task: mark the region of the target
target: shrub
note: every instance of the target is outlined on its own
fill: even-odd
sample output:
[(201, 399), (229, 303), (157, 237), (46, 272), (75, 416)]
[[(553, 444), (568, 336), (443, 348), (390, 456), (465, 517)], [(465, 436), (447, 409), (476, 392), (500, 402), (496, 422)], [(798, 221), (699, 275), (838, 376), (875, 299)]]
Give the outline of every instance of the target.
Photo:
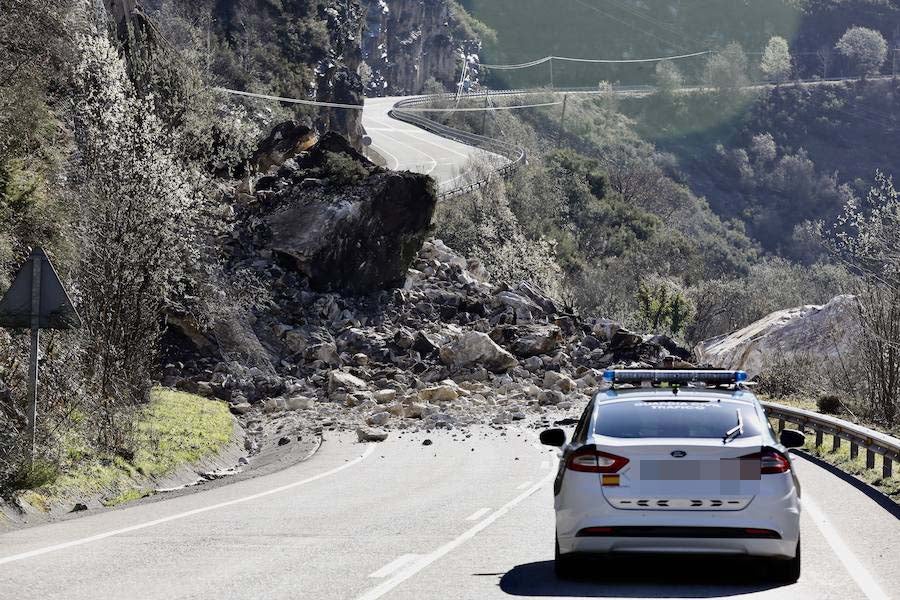
[(827, 394), (817, 397), (817, 408), (819, 412), (826, 414), (840, 414), (843, 410), (842, 402), (839, 396), (831, 394)]
[(325, 152), (325, 161), (323, 173), (330, 181), (340, 186), (356, 185), (370, 174), (364, 166), (353, 158), (347, 155), (331, 152)]
[(5, 491), (13, 491), (30, 489), (34, 489), (53, 482), (59, 475), (59, 471), (58, 467), (55, 463), (44, 460), (36, 460), (31, 464), (21, 463), (18, 469), (13, 473), (11, 478), (4, 484)]

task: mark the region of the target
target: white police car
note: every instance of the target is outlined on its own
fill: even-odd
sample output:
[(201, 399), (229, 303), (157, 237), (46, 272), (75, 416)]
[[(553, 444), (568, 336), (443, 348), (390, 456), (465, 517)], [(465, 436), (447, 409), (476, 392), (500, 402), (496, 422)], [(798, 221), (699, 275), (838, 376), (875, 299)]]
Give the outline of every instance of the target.
[(640, 371), (618, 370), (604, 374), (613, 387), (595, 395), (584, 411), (569, 442), (561, 428), (541, 432), (542, 443), (563, 448), (555, 488), (557, 574), (564, 577), (576, 574), (583, 555), (621, 553), (740, 555), (768, 558), (773, 579), (784, 582), (796, 582), (800, 573), (800, 488), (786, 448), (803, 446), (804, 435), (787, 429), (777, 439), (757, 398), (741, 386), (747, 375), (739, 371)]

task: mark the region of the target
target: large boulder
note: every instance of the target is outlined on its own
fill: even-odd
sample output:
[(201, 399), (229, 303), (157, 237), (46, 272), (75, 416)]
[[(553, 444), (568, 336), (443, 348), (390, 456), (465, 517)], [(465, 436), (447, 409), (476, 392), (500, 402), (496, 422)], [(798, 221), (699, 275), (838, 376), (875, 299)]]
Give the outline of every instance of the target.
[(409, 267), (426, 238), (436, 204), (434, 181), (424, 175), (407, 172), (389, 172), (373, 166), (336, 134), (329, 133), (305, 155), (296, 159), (297, 171), (268, 183), (258, 206), (264, 226), (257, 234), (256, 245), (273, 253), (282, 267), (305, 276), (313, 290), (364, 294), (377, 290), (403, 286)]
[(443, 363), (454, 368), (473, 366), (482, 366), (493, 372), (503, 372), (518, 365), (517, 359), (511, 354), (498, 345), (486, 334), (474, 331), (465, 333), (449, 344), (445, 345), (440, 351), (440, 357)]
[(850, 349), (859, 331), (857, 318), (857, 298), (850, 295), (841, 295), (822, 306), (810, 305), (777, 311), (736, 332), (707, 340), (699, 344), (695, 350), (700, 363), (722, 368), (746, 370), (751, 378), (760, 374), (771, 361), (778, 359), (807, 358), (814, 357), (824, 362), (838, 359)]

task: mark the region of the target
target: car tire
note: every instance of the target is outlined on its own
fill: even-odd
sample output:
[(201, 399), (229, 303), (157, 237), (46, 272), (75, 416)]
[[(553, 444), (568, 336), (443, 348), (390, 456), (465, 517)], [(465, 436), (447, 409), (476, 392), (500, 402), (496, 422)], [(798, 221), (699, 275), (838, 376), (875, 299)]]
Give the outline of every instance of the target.
[(576, 557), (561, 554), (559, 547), (558, 540), (555, 540), (554, 567), (555, 575), (560, 579), (572, 579), (578, 574), (578, 562)]
[(773, 580), (779, 583), (783, 583), (787, 584), (794, 583), (799, 579), (801, 572), (801, 546), (799, 538), (798, 540), (795, 557), (787, 560), (774, 560), (770, 567)]

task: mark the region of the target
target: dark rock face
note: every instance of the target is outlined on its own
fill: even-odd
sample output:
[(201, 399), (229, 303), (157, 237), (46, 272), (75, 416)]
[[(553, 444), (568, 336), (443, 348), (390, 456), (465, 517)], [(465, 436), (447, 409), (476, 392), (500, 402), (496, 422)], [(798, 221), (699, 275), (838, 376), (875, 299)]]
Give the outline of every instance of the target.
[(428, 77), (433, 77), (448, 89), (452, 89), (456, 84), (461, 66), (459, 52), (477, 53), (481, 43), (477, 40), (459, 39), (455, 18), (446, 0), (362, 0), (368, 11), (366, 19), (366, 32), (363, 38), (363, 50), (366, 62), (373, 71), (368, 93), (379, 95), (401, 95), (421, 93)]
[(246, 243), (240, 253), (248, 258), (264, 253), (284, 269), (302, 276), (314, 291), (338, 291), (355, 295), (402, 286), (406, 273), (427, 235), (436, 203), (433, 181), (425, 175), (382, 170), (368, 161), (337, 134), (328, 133), (315, 145), (281, 167), (278, 172), (257, 182), (256, 201), (246, 205), (239, 219), (245, 224)]
[[(321, 63), (317, 84), (317, 99), (326, 102), (355, 105), (363, 105), (365, 92), (361, 78), (358, 73), (362, 58), (362, 33), (365, 11), (358, 0), (329, 0), (320, 15), (326, 20), (330, 43), (329, 57)], [(336, 108), (325, 112), (319, 123), (320, 131), (337, 131), (348, 137), (354, 146), (361, 149), (362, 129), (361, 121), (362, 115), (361, 111)]]
[(431, 183), (424, 177), (410, 173), (381, 173), (366, 188), (366, 194), (348, 194), (338, 199), (325, 199), (293, 189), (285, 190), (286, 207), (267, 216), (265, 221), (271, 232), (271, 249), (283, 259), (283, 264), (307, 277), (312, 288), (319, 291), (338, 290), (360, 295), (375, 290), (402, 286), (406, 271), (425, 238), (435, 205), (435, 198)]

